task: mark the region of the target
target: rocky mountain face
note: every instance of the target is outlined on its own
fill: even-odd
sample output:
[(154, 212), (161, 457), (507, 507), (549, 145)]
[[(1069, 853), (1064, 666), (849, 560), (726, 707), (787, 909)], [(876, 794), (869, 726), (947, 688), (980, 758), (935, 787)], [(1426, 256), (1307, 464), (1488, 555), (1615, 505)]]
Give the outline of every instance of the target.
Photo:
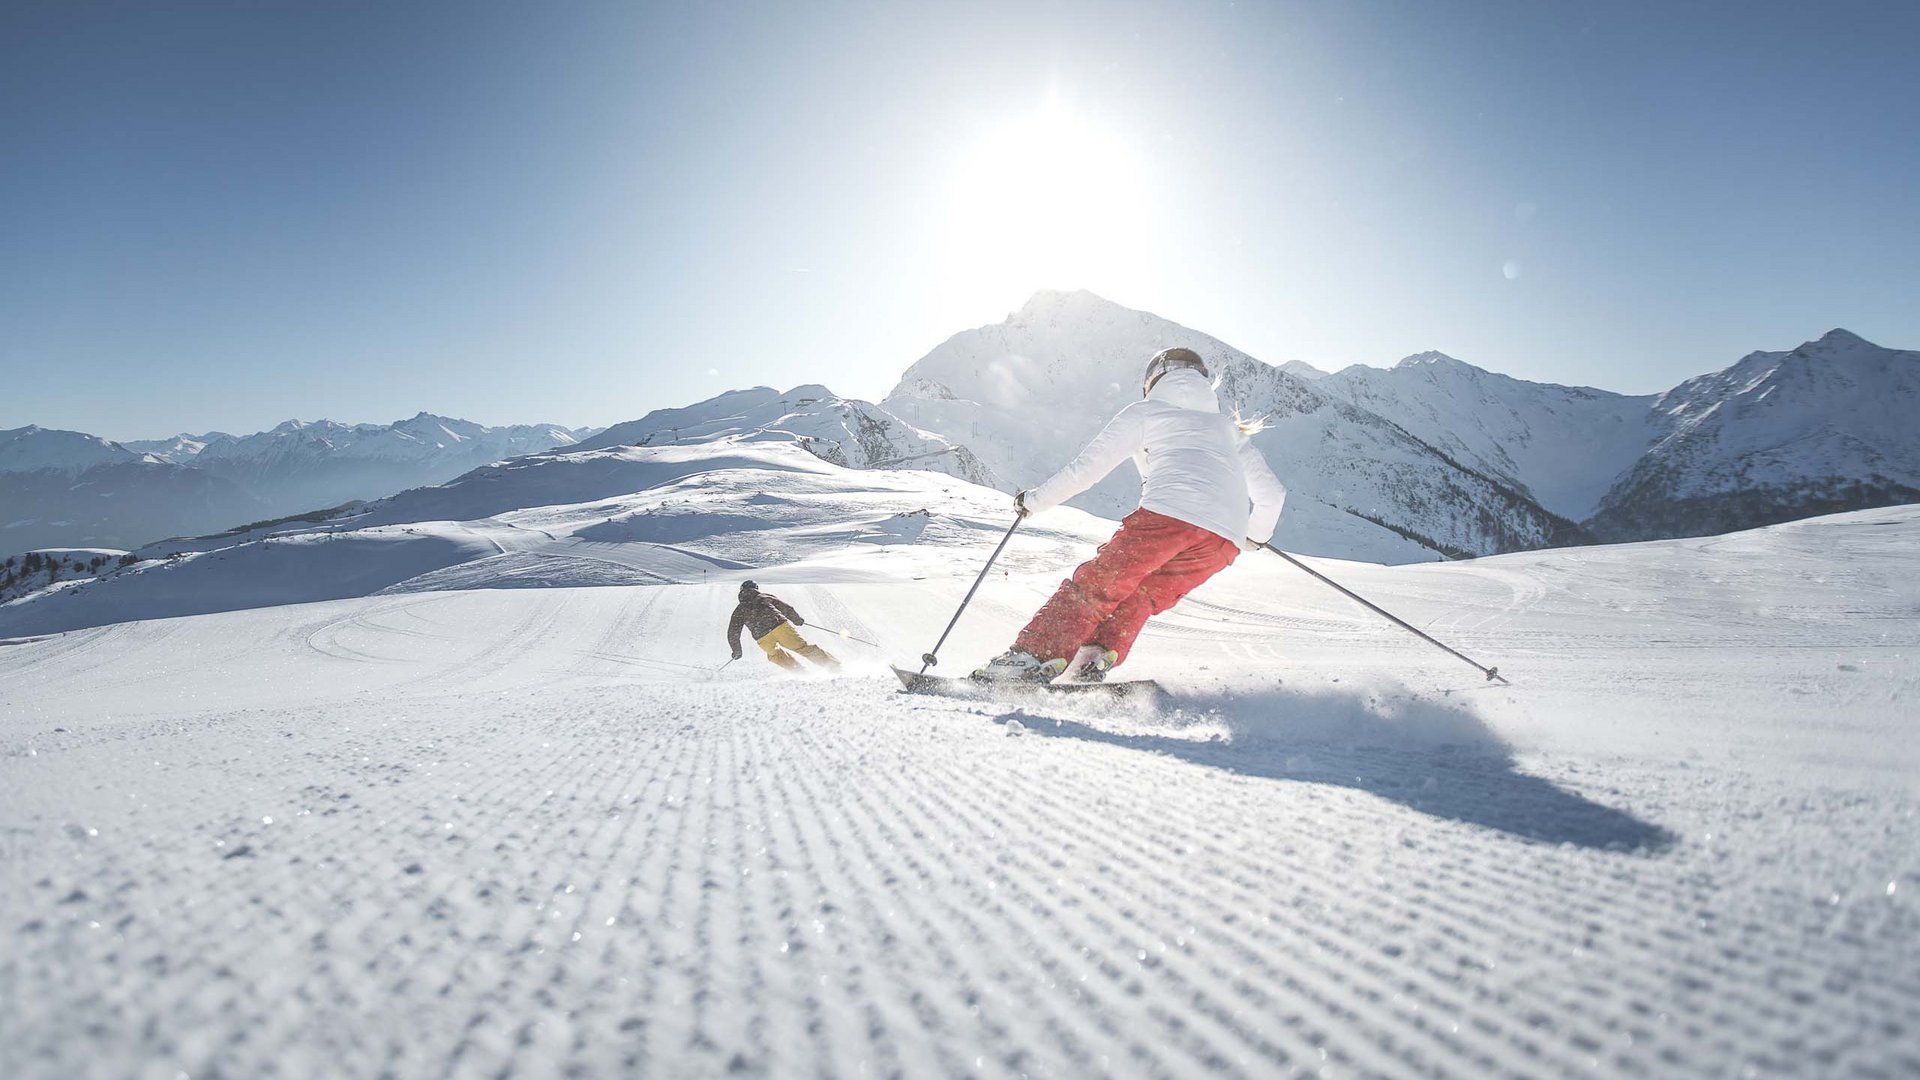
[(1589, 525), (1598, 536), (1611, 540), (1712, 534), (1835, 512), (1920, 501), (1920, 351), (1886, 349), (1838, 328), (1789, 352), (1754, 352), (1727, 369), (1684, 382), (1652, 402), (1651, 410), (1662, 435), (1610, 488)]
[(1388, 370), (1356, 364), (1316, 381), (1316, 387), (1389, 421), (1467, 465), (1527, 493), (1549, 511), (1577, 522), (1590, 517), (1619, 475), (1660, 437), (1664, 427), (1651, 410), (1653, 396), (1628, 396), (1597, 389), (1528, 382), (1483, 370), (1436, 351), (1409, 356)]
[(743, 443), (776, 441), (793, 442), (825, 461), (855, 469), (903, 469), (944, 473), (988, 487), (1002, 486), (997, 476), (967, 447), (918, 429), (884, 409), (867, 402), (839, 397), (823, 386), (810, 383), (781, 393), (765, 386), (730, 392), (684, 408), (656, 410), (637, 420), (616, 425), (574, 447), (584, 451), (610, 447), (681, 445), (731, 440)]
[(1486, 473), (1509, 481), (1558, 514), (1577, 521), (1592, 540), (1623, 541), (1717, 534), (1821, 514), (1920, 501), (1920, 426), (1912, 420), (1920, 395), (1920, 353), (1882, 348), (1843, 329), (1787, 352), (1757, 352), (1718, 372), (1691, 379), (1661, 395), (1627, 396), (1589, 388), (1537, 384), (1494, 374), (1437, 353), (1419, 354), (1388, 370), (1354, 366), (1315, 384), (1385, 417)]

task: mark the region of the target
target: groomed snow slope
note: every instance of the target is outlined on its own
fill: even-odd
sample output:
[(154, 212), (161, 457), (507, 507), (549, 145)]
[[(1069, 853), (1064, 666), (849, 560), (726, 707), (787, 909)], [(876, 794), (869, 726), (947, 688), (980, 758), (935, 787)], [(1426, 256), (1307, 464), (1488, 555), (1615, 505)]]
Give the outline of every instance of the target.
[[(1318, 565), (1511, 675), (1502, 689), (1270, 557), (1248, 556), (1149, 629), (1127, 670), (1169, 685), (1161, 708), (983, 704), (901, 696), (881, 664), (930, 645), (998, 531), (961, 500), (936, 544), (911, 542), (916, 516), (817, 544), (794, 566), (659, 567), (650, 584), (592, 587), (510, 588), (541, 555), (458, 564), (468, 587), (106, 626), (0, 648), (0, 913), (0, 1038), (11, 1076), (660, 1075), (1913, 1075), (1920, 1067), (1920, 747), (1913, 704), (1920, 689), (1920, 509), (1870, 511), (1726, 537), (1393, 568), (1325, 562)], [(820, 623), (889, 645), (885, 650), (808, 631), (852, 662), (839, 677), (785, 676), (754, 654), (717, 672), (736, 580), (750, 574)], [(1100, 524), (1075, 518), (990, 580), (942, 655), (955, 671), (999, 648)]]

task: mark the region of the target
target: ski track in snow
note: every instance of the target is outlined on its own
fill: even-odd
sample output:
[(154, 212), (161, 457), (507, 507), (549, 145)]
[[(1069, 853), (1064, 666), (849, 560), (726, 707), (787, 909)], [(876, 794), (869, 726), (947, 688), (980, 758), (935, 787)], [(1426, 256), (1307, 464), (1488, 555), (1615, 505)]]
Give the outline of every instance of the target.
[[(1497, 689), (1280, 566), (1246, 599), (1216, 582), (1150, 629), (1133, 668), (1169, 680), (1168, 711), (1056, 701), (997, 705), (899, 695), (876, 650), (813, 632), (851, 665), (841, 678), (781, 676), (756, 653), (718, 671), (734, 585), (427, 592), (106, 627), (0, 649), (0, 1043), (12, 1076), (1123, 1075), (1910, 1076), (1920, 1072), (1920, 823), (1909, 753), (1876, 744), (1914, 678), (1915, 628), (1871, 620), (1835, 641), (1781, 631), (1757, 659), (1688, 625), (1582, 618), (1545, 557), (1353, 574), (1464, 642), (1501, 644), (1531, 688)], [(880, 642), (931, 642), (967, 580), (840, 585), (761, 577), (819, 623)], [(1000, 577), (944, 651), (951, 667), (991, 651), (1058, 577)], [(1660, 599), (1618, 591), (1579, 602), (1600, 613)], [(1707, 629), (1759, 639), (1766, 616)]]

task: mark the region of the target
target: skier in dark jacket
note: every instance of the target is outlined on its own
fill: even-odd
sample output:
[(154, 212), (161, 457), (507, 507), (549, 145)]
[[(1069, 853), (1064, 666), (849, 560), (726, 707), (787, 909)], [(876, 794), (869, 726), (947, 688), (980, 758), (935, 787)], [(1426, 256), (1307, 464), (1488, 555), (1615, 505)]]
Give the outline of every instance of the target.
[(795, 628), (805, 625), (805, 620), (789, 605), (771, 595), (760, 592), (755, 582), (749, 580), (742, 583), (738, 594), (739, 600), (730, 620), (727, 636), (734, 660), (742, 657), (740, 634), (743, 627), (776, 665), (792, 670), (801, 667), (793, 654), (797, 653), (815, 664), (830, 670), (837, 670), (839, 665), (834, 657), (800, 637)]

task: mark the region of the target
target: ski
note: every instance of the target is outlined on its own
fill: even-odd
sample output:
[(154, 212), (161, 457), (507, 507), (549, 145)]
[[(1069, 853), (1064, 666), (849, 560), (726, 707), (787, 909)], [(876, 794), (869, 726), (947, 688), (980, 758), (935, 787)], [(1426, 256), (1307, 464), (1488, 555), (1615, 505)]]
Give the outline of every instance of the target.
[(1160, 686), (1152, 680), (1093, 682), (1025, 682), (980, 680), (967, 677), (947, 677), (921, 674), (894, 666), (892, 670), (900, 680), (905, 693), (935, 695), (980, 700), (995, 700), (1019, 696), (1027, 697), (1053, 695), (1091, 695), (1122, 699), (1153, 697), (1160, 693)]

